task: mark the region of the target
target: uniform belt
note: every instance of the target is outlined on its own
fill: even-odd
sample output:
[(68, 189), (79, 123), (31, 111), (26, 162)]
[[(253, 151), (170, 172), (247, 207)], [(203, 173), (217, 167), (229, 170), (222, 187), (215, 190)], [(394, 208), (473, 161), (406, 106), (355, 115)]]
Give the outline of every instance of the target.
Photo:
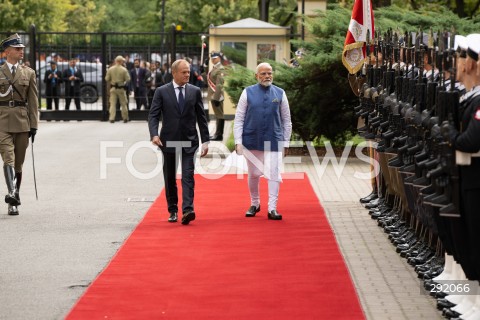
[(26, 106), (26, 102), (22, 101), (14, 100), (10, 100), (12, 101), (0, 101), (0, 106), (15, 107), (17, 107)]
[(112, 84), (113, 87), (117, 89), (125, 89), (125, 87), (120, 85), (114, 84)]

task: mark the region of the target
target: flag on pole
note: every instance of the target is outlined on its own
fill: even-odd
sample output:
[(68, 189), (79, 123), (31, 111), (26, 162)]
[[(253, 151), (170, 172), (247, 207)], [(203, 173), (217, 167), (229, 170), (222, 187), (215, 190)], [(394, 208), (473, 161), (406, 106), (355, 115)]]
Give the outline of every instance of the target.
[(346, 37), (343, 50), (342, 61), (345, 67), (348, 69), (349, 73), (354, 74), (361, 69), (366, 58), (367, 29), (369, 32), (369, 43), (373, 43), (374, 33), (374, 16), (372, 8), (371, 0), (355, 0), (351, 18)]

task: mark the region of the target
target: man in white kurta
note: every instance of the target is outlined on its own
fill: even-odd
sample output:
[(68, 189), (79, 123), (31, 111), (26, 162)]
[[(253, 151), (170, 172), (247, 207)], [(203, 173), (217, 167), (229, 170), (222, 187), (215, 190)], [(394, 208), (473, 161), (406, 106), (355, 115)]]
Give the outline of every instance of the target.
[(245, 154), (248, 168), (248, 185), (252, 204), (246, 213), (246, 217), (254, 217), (260, 210), (259, 180), (262, 175), (268, 180), (269, 199), (268, 204), (268, 219), (281, 221), (282, 217), (277, 211), (279, 187), (282, 180), (280, 171), (283, 155), (287, 155), (292, 128), (289, 104), (284, 90), (272, 84), (273, 78), (273, 73), (271, 65), (267, 63), (262, 63), (257, 66), (255, 75), (258, 83), (244, 90), (237, 105), (234, 127), (234, 136), (237, 154)]

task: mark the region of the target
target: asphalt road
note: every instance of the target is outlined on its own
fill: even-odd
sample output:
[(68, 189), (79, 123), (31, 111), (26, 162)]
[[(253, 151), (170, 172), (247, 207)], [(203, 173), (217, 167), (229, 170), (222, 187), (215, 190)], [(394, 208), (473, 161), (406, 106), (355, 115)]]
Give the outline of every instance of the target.
[[(163, 179), (158, 169), (158, 154), (148, 141), (149, 137), (147, 122), (111, 123), (70, 121), (66, 122), (41, 122), (34, 146), (38, 201), (35, 197), (33, 177), (31, 147), (27, 151), (21, 194), (20, 216), (7, 216), (7, 204), (0, 206), (0, 319), (63, 319), (85, 289), (102, 270), (144, 215), (163, 187)], [(0, 190), (6, 193), (6, 186), (2, 179)]]

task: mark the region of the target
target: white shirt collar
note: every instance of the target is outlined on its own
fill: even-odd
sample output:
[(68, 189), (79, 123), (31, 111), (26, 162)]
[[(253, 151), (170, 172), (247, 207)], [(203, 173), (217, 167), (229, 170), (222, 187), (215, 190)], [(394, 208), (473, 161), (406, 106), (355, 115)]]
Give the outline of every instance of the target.
[(15, 66), (15, 69), (18, 70), (19, 63), (18, 62), (14, 65), (8, 62), (6, 62), (8, 67), (10, 71), (12, 70), (12, 66)]
[(185, 89), (186, 88), (186, 84), (182, 86), (178, 85), (173, 79), (172, 81), (174, 88), (175, 89), (179, 87), (183, 87)]

